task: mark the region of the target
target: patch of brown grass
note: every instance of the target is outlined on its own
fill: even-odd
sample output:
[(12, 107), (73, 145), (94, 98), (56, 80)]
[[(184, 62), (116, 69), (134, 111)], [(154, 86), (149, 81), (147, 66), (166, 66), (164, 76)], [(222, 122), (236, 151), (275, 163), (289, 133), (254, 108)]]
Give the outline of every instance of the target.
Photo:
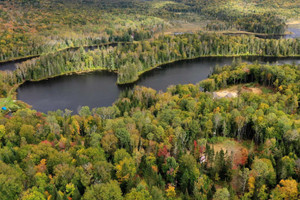
[(245, 163), (247, 160), (248, 155), (248, 151), (241, 143), (237, 141), (232, 139), (228, 139), (223, 142), (215, 144), (212, 146), (215, 152), (219, 152), (222, 150), (227, 153), (228, 156), (232, 156), (233, 165), (233, 169), (237, 169), (238, 168), (240, 164), (245, 164)]

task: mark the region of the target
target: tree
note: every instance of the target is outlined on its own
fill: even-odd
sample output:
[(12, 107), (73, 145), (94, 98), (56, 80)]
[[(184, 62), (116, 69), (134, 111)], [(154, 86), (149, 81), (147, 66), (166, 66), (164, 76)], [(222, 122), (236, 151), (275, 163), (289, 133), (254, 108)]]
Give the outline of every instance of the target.
[(261, 200), (267, 200), (268, 198), (268, 194), (266, 192), (266, 188), (267, 190), (266, 185), (263, 185), (260, 189), (259, 187), (258, 198)]
[(276, 178), (276, 174), (272, 164), (270, 160), (268, 159), (263, 158), (261, 159), (255, 158), (255, 159), (252, 165), (252, 169), (250, 173), (255, 177), (256, 181), (257, 182), (259, 183), (259, 187), (260, 187), (264, 184), (267, 183), (272, 186), (273, 185), (275, 184)]
[(115, 153), (116, 147), (117, 149), (118, 138), (113, 135), (115, 134), (109, 133), (105, 135), (104, 135), (102, 139), (101, 140), (101, 144), (103, 148), (107, 153), (112, 154), (114, 151)]
[(232, 166), (231, 158), (226, 157), (224, 152), (222, 148), (221, 151), (216, 153), (215, 159), (214, 162), (213, 170), (219, 175), (222, 180), (229, 181), (231, 180)]
[(117, 164), (122, 160), (125, 158), (129, 158), (131, 157), (129, 153), (124, 149), (118, 149), (114, 154), (114, 158), (113, 160), (115, 164)]
[(281, 160), (280, 165), (281, 163), (280, 170), (280, 177), (281, 179), (285, 179), (289, 177), (293, 177), (295, 174), (295, 161), (294, 159), (289, 157), (290, 156), (284, 156)]
[(45, 196), (39, 191), (38, 190), (36, 187), (34, 187), (30, 189), (25, 192), (22, 196), (21, 200), (46, 200)]
[(146, 190), (145, 186), (144, 186), (140, 184), (136, 187), (138, 188), (133, 188), (125, 197), (126, 200), (152, 200), (152, 196), (150, 194), (148, 190)]
[(47, 186), (48, 183), (49, 185), (49, 181), (47, 175), (45, 173), (41, 173), (39, 172), (35, 174), (34, 179), (35, 177), (35, 182), (36, 182), (35, 184), (40, 192), (45, 191)]
[(22, 171), (18, 166), (12, 167), (4, 163), (0, 160), (0, 199), (6, 199), (11, 200), (18, 199), (20, 194), (23, 190), (24, 186), (23, 187), (23, 182), (25, 177)]
[(242, 135), (242, 128), (245, 126), (246, 118), (242, 116), (238, 116), (235, 118), (235, 122), (237, 127), (237, 135), (238, 139), (241, 139)]
[(244, 192), (246, 188), (246, 187), (249, 177), (250, 172), (248, 168), (244, 168), (241, 172), (241, 170), (239, 171), (239, 175), (241, 178), (241, 183), (242, 193), (244, 193)]
[(5, 126), (4, 125), (0, 125), (0, 148), (2, 145), (2, 138), (4, 137), (5, 133)]
[(177, 163), (175, 158), (171, 157), (167, 157), (169, 158), (166, 158), (166, 162), (164, 163), (162, 167), (163, 171), (166, 175), (166, 180), (170, 183), (175, 184), (175, 180), (179, 167), (178, 163)]
[(200, 82), (200, 86), (205, 90), (203, 91), (207, 91), (211, 92), (215, 90), (215, 83), (214, 79), (207, 79), (205, 80), (204, 80)]
[(200, 174), (199, 170), (197, 167), (197, 163), (195, 159), (192, 155), (186, 154), (187, 155), (183, 155), (180, 159), (179, 166), (179, 181), (180, 187), (183, 192), (187, 192), (190, 194), (192, 194), (194, 188), (194, 184)]
[(221, 189), (217, 189), (217, 190), (213, 197), (214, 200), (229, 200), (230, 198), (230, 194), (227, 188), (223, 188)]
[(92, 115), (91, 114), (90, 108), (88, 106), (84, 106), (80, 108), (79, 113), (80, 116), (85, 117)]
[(278, 187), (281, 194), (281, 197), (286, 200), (294, 200), (298, 199), (298, 184), (295, 180), (291, 179), (292, 180), (281, 180), (278, 186), (276, 187)]
[(164, 199), (164, 194), (162, 190), (161, 191), (158, 187), (154, 186), (151, 188), (151, 195), (153, 199), (158, 200), (164, 200), (165, 198)]
[(112, 176), (112, 172), (114, 168), (112, 164), (106, 161), (94, 161), (93, 168), (93, 176), (95, 180), (95, 182), (100, 183), (105, 183), (110, 181)]
[(122, 200), (123, 198), (122, 196), (122, 192), (119, 185), (117, 181), (112, 180), (107, 183), (95, 184), (89, 187), (84, 194), (83, 197), (84, 200)]
[(95, 111), (93, 108), (93, 113), (95, 113), (101, 117), (101, 118), (105, 120), (106, 119), (112, 119), (116, 117), (116, 116), (120, 114), (120, 112), (118, 108), (119, 107), (113, 106), (109, 107), (103, 107), (95, 109)]
[(85, 149), (83, 148), (77, 151), (77, 158), (78, 156), (77, 162), (81, 165), (89, 163), (93, 163), (97, 161), (105, 161), (105, 155), (103, 149), (102, 150), (99, 146), (98, 148), (91, 147)]
[(167, 189), (166, 190), (166, 195), (168, 199), (172, 199), (176, 197), (176, 194), (175, 187), (170, 184), (169, 184)]
[(66, 185), (71, 182), (71, 180), (74, 178), (75, 170), (76, 172), (75, 167), (67, 164), (60, 164), (56, 166), (55, 165), (54, 171), (55, 177), (54, 175), (53, 180), (58, 189), (64, 190)]
[(115, 168), (116, 170), (116, 175), (119, 181), (122, 182), (127, 181), (131, 179), (135, 176), (136, 172), (136, 168), (135, 163), (131, 157), (129, 158), (126, 157), (118, 163)]
[(210, 193), (211, 195), (213, 185), (213, 181), (207, 176), (205, 175), (201, 175), (198, 179), (194, 186), (194, 190), (193, 191), (195, 198), (195, 199), (200, 200), (209, 199), (211, 198)]
[(123, 147), (124, 147), (129, 150), (130, 144), (130, 134), (127, 130), (126, 128), (118, 128), (117, 130), (116, 128), (115, 134), (117, 138), (118, 138), (120, 142), (120, 146)]
[(34, 127), (31, 125), (29, 125), (23, 124), (20, 130), (20, 136), (25, 138), (27, 142), (27, 143), (31, 144), (35, 142), (36, 140)]

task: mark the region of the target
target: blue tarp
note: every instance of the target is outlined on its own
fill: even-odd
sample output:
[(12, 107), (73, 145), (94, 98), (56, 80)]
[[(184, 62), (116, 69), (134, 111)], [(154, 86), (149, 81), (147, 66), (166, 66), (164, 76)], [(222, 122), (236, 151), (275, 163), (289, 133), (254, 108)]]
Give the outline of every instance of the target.
[(6, 107), (2, 107), (2, 110), (6, 111), (8, 109)]

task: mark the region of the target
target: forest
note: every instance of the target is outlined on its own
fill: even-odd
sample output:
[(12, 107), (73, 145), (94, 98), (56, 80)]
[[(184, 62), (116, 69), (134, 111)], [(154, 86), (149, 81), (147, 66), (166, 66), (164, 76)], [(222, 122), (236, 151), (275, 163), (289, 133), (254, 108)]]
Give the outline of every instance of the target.
[(286, 1), (280, 0), (271, 3), (267, 0), (260, 1), (252, 0), (228, 0), (224, 1), (216, 0), (209, 1), (203, 0), (198, 1), (190, 0), (162, 1), (116, 0), (112, 1), (104, 0), (63, 0), (59, 1), (47, 0), (6, 0), (0, 2), (0, 61), (5, 61), (25, 57), (50, 53), (67, 48), (94, 45), (98, 45), (102, 43), (120, 41), (124, 42), (129, 41), (139, 41), (153, 38), (160, 34), (176, 29), (186, 24), (192, 24), (202, 30), (210, 30), (217, 31), (222, 30), (245, 31), (270, 35), (283, 35), (286, 31), (286, 21), (300, 15), (299, 0), (290, 0)]
[[(209, 78), (195, 85), (177, 85), (168, 88), (167, 92), (159, 93), (151, 88), (137, 87), (122, 94), (113, 106), (97, 108), (82, 107), (78, 115), (73, 115), (71, 110), (51, 112), (45, 114), (26, 108), (17, 110), (11, 117), (0, 117), (0, 176), (0, 199), (7, 199), (130, 199), (214, 199), (218, 200), (235, 199), (299, 199), (298, 187), (300, 179), (299, 143), (300, 139), (299, 105), (300, 93), (300, 65), (264, 65), (235, 62), (232, 66), (221, 68), (217, 67)], [(260, 87), (264, 93), (259, 94), (240, 90), (237, 98), (213, 98), (212, 91), (229, 88), (237, 84), (240, 88), (251, 87)]]
[[(300, 200), (300, 64), (243, 63), (242, 57), (300, 58), (300, 38), (286, 38), (288, 21), (298, 22), (300, 14), (299, 0), (114, 0), (1, 0), (0, 5), (0, 64), (23, 58), (29, 59), (16, 65), (16, 69), (9, 71), (0, 71), (0, 200), (188, 200)], [(173, 62), (205, 58), (229, 57), (234, 60), (231, 64), (214, 67), (208, 77), (195, 84), (171, 85), (164, 92), (137, 85), (124, 90), (111, 106), (99, 107), (80, 106), (78, 112), (66, 109), (45, 113), (35, 110), (25, 102), (17, 99), (17, 91), (23, 83), (45, 80), (56, 77), (104, 70), (116, 73), (116, 84), (123, 87), (134, 85), (143, 73)], [(269, 36), (274, 39), (259, 38), (255, 36)]]

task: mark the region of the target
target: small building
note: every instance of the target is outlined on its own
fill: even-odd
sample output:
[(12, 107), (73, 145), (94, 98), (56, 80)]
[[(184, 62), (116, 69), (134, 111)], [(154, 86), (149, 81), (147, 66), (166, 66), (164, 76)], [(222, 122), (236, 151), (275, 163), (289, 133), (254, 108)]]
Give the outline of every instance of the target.
[(206, 162), (206, 158), (204, 154), (203, 156), (200, 157), (200, 163), (202, 163)]

